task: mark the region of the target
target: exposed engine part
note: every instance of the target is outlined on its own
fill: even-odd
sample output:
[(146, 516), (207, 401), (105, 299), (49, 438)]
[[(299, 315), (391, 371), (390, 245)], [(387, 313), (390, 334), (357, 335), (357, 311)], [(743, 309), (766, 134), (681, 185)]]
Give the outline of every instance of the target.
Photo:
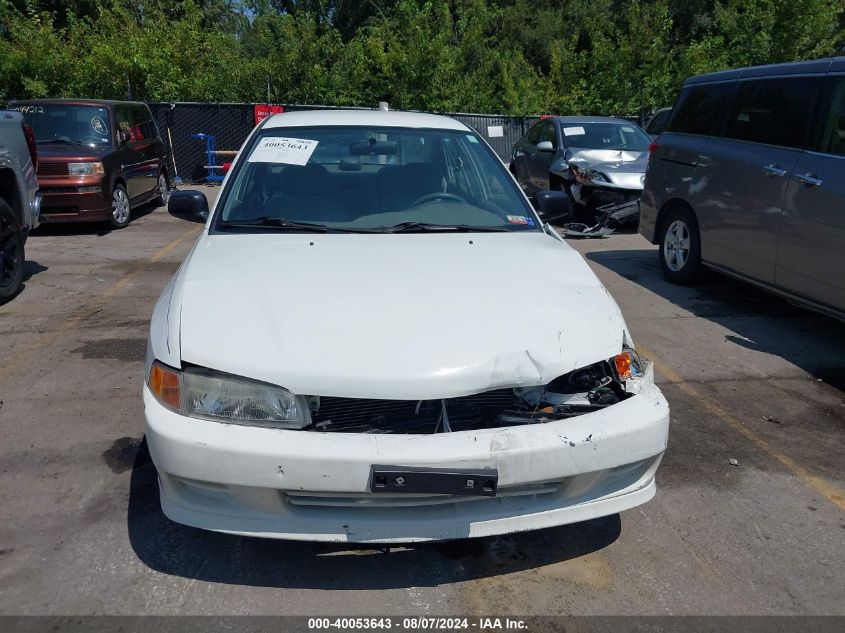
[(497, 390), (451, 399), (416, 401), (343, 398), (308, 396), (307, 400), (311, 409), (312, 424), (307, 430), (336, 432), (428, 434), (541, 423), (577, 416), (610, 406), (630, 396), (625, 387), (615, 376), (608, 362), (602, 362), (566, 374), (543, 386)]

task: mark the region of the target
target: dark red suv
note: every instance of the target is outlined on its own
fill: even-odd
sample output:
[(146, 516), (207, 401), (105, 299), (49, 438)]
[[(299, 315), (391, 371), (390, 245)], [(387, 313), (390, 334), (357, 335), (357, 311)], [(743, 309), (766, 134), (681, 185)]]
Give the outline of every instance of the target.
[(27, 100), (10, 103), (11, 108), (22, 112), (36, 139), (39, 159), (37, 174), (42, 195), (41, 222), (109, 222), (112, 228), (122, 228), (129, 223), (132, 208), (153, 201), (162, 205), (167, 203), (169, 183), (166, 167), (166, 149), (149, 109), (144, 103), (89, 100)]

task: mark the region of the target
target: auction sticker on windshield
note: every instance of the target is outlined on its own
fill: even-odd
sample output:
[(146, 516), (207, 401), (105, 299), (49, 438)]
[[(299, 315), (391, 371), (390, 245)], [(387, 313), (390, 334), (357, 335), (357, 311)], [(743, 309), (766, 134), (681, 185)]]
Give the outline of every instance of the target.
[(563, 132), (565, 136), (584, 135), (585, 131), (584, 127), (580, 126), (576, 126), (572, 127), (564, 127)]
[(261, 139), (249, 157), (248, 162), (276, 163), (302, 166), (306, 165), (310, 157), (318, 145), (318, 141), (313, 140), (279, 137), (266, 137)]

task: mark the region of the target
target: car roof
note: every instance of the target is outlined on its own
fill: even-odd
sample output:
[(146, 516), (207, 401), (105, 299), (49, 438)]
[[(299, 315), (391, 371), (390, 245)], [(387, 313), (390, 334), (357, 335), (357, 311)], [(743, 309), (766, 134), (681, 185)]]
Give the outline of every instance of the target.
[(375, 110), (313, 110), (309, 111), (294, 111), (274, 115), (268, 119), (264, 127), (269, 128), (307, 127), (324, 126), (365, 126), (411, 128), (442, 129), (464, 131), (471, 131), (467, 126), (449, 117), (429, 114), (410, 112)]
[(9, 104), (22, 105), (46, 104), (67, 105), (95, 106), (102, 107), (112, 107), (116, 105), (126, 105), (145, 106), (144, 102), (109, 100), (85, 99), (67, 99), (49, 98), (47, 99), (33, 99), (11, 100)]
[(726, 81), (757, 77), (761, 77), (827, 73), (834, 64), (841, 66), (845, 63), (845, 57), (835, 57), (815, 60), (738, 68), (699, 75), (690, 77), (684, 82), (684, 86), (688, 85)]
[(593, 116), (556, 116), (554, 117), (549, 117), (557, 120), (562, 123), (569, 124), (598, 123), (608, 123), (608, 122), (624, 124), (631, 124), (631, 121), (615, 117)]

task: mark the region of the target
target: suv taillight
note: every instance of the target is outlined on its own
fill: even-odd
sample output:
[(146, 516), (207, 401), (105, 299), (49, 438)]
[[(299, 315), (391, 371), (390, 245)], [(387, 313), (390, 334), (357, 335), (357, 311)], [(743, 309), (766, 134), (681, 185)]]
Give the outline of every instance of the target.
[(648, 151), (650, 157), (659, 147), (659, 144), (652, 142), (654, 143), (649, 144)]
[(37, 171), (38, 165), (38, 157), (37, 146), (32, 129), (28, 124), (22, 123), (23, 132), (26, 140), (33, 165), (33, 169)]

